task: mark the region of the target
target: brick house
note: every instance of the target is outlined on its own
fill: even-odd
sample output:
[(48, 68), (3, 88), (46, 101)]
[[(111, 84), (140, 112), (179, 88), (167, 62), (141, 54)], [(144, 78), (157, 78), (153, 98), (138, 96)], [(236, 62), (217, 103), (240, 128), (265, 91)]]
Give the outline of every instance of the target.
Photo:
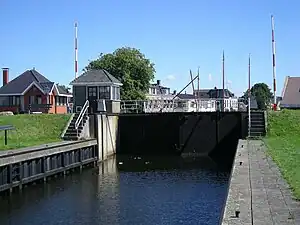
[(3, 68), (3, 85), (0, 89), (0, 111), (11, 111), (15, 113), (39, 112), (46, 113), (55, 113), (62, 114), (68, 112), (68, 105), (72, 97), (72, 93), (71, 93), (63, 86), (61, 86), (50, 81), (34, 69), (26, 71), (14, 79), (9, 81), (9, 68)]

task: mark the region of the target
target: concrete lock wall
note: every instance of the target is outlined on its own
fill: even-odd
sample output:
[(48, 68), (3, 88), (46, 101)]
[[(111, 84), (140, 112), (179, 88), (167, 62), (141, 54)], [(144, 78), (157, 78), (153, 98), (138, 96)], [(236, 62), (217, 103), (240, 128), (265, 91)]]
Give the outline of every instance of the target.
[(117, 149), (118, 152), (124, 154), (172, 154), (186, 156), (210, 156), (221, 163), (230, 165), (235, 151), (238, 140), (247, 136), (248, 123), (247, 120), (247, 113), (235, 112), (229, 112), (225, 113), (219, 112), (208, 112), (206, 113), (175, 113), (141, 114), (121, 114), (119, 118), (119, 138), (120, 148)]
[(98, 138), (98, 151), (99, 161), (105, 160), (116, 153), (117, 146), (118, 128), (118, 116), (116, 115), (111, 115), (99, 114), (101, 115), (97, 115), (97, 120)]

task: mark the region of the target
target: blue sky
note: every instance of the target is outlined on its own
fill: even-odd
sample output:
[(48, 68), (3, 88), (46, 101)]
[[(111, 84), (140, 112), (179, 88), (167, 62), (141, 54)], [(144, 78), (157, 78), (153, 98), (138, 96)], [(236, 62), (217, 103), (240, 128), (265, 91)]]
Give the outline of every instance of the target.
[(247, 88), (248, 53), (252, 54), (252, 83), (259, 82), (265, 82), (272, 87), (271, 23), (270, 18), (272, 13), (275, 18), (275, 29), (277, 68), (277, 87), (279, 95), (282, 89), (285, 76), (299, 76), (300, 48), (298, 42), (300, 38), (300, 16), (299, 12), (300, 2), (296, 0), (283, 1), (269, 0), (230, 0), (226, 1), (218, 0), (187, 0), (183, 1), (175, 0), (92, 0), (78, 1), (72, 0), (54, 0), (50, 1), (30, 0), (23, 1), (9, 0), (0, 0), (0, 24), (1, 28), (0, 43), (0, 67), (10, 67), (10, 80), (26, 70), (34, 67), (52, 81), (67, 84), (74, 78), (74, 21), (78, 21), (79, 70), (83, 69), (89, 61), (96, 58), (101, 52), (106, 53), (111, 52), (119, 47), (127, 46), (139, 49), (156, 64), (156, 79), (161, 79), (162, 83), (176, 89), (181, 89), (189, 80), (189, 68), (195, 73), (200, 65), (200, 88), (208, 88), (216, 86), (221, 87), (221, 63), (223, 48), (225, 52), (225, 74), (228, 85), (238, 95)]

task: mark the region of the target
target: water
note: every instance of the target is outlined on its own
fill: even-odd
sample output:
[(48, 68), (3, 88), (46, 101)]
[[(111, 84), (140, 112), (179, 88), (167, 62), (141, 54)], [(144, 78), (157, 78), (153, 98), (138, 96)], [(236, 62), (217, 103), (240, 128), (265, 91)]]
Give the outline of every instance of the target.
[(80, 173), (50, 181), (46, 184), (39, 184), (23, 189), (22, 193), (15, 193), (9, 197), (2, 197), (0, 201), (0, 225), (7, 225), (67, 225), (76, 224), (80, 225), (115, 224), (133, 225), (137, 224), (148, 225), (169, 224), (173, 225), (182, 224), (195, 224), (199, 225), (212, 224), (218, 224), (226, 197), (229, 176), (229, 172), (222, 172), (215, 168), (214, 164), (207, 159), (199, 161), (164, 158), (154, 158), (148, 159), (136, 157), (112, 159), (103, 164), (99, 168), (87, 169)]

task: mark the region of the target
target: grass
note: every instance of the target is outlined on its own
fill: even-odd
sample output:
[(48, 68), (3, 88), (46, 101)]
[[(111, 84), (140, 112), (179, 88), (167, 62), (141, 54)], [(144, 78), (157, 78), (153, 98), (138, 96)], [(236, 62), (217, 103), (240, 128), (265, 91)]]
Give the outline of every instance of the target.
[(70, 115), (54, 114), (19, 114), (21, 115), (7, 116), (0, 116), (0, 125), (11, 125), (15, 126), (16, 130), (8, 131), (8, 145), (4, 145), (4, 131), (0, 131), (0, 150), (15, 149), (19, 148), (32, 146), (54, 142), (56, 142), (61, 140), (60, 136), (66, 124), (70, 117)]
[(268, 147), (268, 152), (279, 167), (283, 176), (289, 184), (293, 191), (294, 195), (297, 199), (300, 199), (300, 134), (300, 111), (296, 110), (283, 110), (279, 112), (268, 112), (268, 128), (267, 137), (264, 139)]

